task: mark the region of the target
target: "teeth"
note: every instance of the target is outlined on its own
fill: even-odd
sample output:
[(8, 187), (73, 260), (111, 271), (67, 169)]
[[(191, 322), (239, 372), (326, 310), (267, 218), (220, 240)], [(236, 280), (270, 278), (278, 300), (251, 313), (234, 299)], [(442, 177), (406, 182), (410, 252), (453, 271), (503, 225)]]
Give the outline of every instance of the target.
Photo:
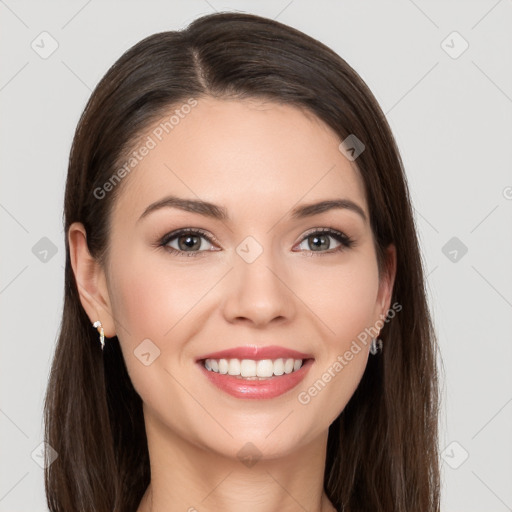
[[(253, 377), (257, 376), (257, 365), (256, 361), (252, 360), (242, 360), (240, 363), (240, 375), (243, 377)], [(230, 366), (231, 368), (232, 361), (230, 361)]]
[[(233, 376), (240, 375), (241, 373), (241, 365), (240, 360), (236, 359), (230, 359), (228, 365), (228, 374)], [(212, 369), (213, 371), (213, 366)]]
[[(275, 376), (276, 375), (279, 376), (284, 374), (284, 363), (283, 359), (278, 359), (274, 361), (274, 368), (273, 372)], [(302, 360), (299, 360), (300, 364), (302, 364)]]
[(225, 359), (220, 359), (218, 365), (219, 373), (222, 374), (227, 374), (229, 366), (229, 364), (227, 360)]
[(300, 369), (303, 363), (302, 359), (286, 359), (280, 358), (275, 360), (265, 359), (266, 360), (234, 359), (206, 359), (203, 364), (207, 370), (222, 374), (227, 374), (233, 376), (240, 376), (244, 378), (268, 378), (274, 375), (279, 376), (291, 373)]

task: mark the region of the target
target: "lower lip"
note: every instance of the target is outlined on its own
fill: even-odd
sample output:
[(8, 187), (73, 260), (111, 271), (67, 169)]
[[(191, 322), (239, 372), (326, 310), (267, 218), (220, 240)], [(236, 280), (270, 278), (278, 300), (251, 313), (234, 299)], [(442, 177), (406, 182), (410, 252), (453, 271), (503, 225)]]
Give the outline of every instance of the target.
[(202, 362), (198, 363), (201, 369), (208, 379), (213, 384), (223, 391), (237, 398), (246, 399), (268, 399), (277, 397), (296, 387), (305, 377), (314, 360), (309, 358), (304, 363), (300, 369), (289, 374), (285, 374), (261, 380), (249, 380), (236, 377), (207, 370), (204, 366)]

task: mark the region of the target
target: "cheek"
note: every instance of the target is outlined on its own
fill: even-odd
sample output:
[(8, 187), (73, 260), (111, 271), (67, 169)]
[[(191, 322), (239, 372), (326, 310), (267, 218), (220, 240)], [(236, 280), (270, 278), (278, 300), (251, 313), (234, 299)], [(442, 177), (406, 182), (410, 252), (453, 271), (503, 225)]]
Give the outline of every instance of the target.
[(376, 263), (370, 255), (364, 258), (355, 258), (346, 265), (321, 269), (316, 268), (314, 281), (309, 281), (309, 294), (304, 287), (304, 297), (309, 297), (307, 304), (315, 314), (328, 328), (326, 334), (331, 346), (330, 351), (334, 348), (342, 349), (360, 334), (366, 328), (371, 326), (375, 318), (379, 285), (377, 268)]
[[(187, 324), (194, 307), (211, 284), (204, 276), (193, 272), (185, 272), (183, 268), (168, 262), (165, 257), (147, 251), (139, 253), (132, 248), (129, 256), (117, 259), (111, 271), (111, 302), (116, 325), (117, 334), (129, 376), (136, 390), (149, 404), (159, 396), (165, 396), (166, 391), (158, 392), (163, 382), (169, 383), (170, 376), (164, 370), (172, 364), (178, 364), (181, 357), (181, 350), (187, 339)], [(140, 358), (142, 353), (150, 352), (151, 363), (147, 367)]]
[(161, 344), (171, 329), (191, 310), (208, 288), (209, 279), (205, 278), (204, 273), (186, 271), (181, 267), (166, 261), (165, 255), (148, 254), (140, 253), (140, 257), (135, 253), (128, 258), (120, 259), (113, 274), (114, 287), (114, 299), (112, 303), (116, 320), (118, 320), (121, 328), (125, 327), (123, 340), (135, 345), (146, 338), (157, 340)]
[(378, 293), (378, 273), (376, 263), (372, 257), (354, 259), (351, 263), (336, 270), (332, 268), (316, 273), (315, 284), (316, 293), (311, 295), (308, 304), (321, 321), (318, 325), (322, 325), (322, 331), (326, 333), (323, 345), (319, 350), (320, 354), (317, 367), (300, 389), (297, 398), (299, 403), (304, 406), (304, 413), (315, 411), (315, 415), (321, 415), (326, 423), (330, 424), (346, 406), (358, 385), (366, 367), (369, 345), (371, 338), (365, 330), (371, 327), (375, 318), (376, 301)]

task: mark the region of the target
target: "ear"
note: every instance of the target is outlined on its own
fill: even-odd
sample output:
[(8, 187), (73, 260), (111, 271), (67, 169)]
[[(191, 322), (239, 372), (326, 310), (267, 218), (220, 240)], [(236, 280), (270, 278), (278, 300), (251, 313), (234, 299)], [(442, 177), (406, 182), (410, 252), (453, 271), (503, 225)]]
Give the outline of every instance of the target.
[(92, 324), (97, 320), (101, 321), (106, 338), (115, 336), (115, 327), (112, 314), (112, 310), (108, 292), (105, 274), (103, 269), (97, 260), (91, 256), (87, 244), (87, 236), (86, 231), (82, 223), (75, 222), (69, 227), (68, 234), (68, 240), (69, 244), (71, 265), (73, 270), (81, 303), (89, 318)]
[(384, 259), (383, 269), (380, 276), (378, 297), (376, 306), (379, 314), (383, 315), (385, 317), (390, 307), (396, 273), (396, 268), (397, 264), (396, 259), (396, 247), (391, 243), (386, 249)]

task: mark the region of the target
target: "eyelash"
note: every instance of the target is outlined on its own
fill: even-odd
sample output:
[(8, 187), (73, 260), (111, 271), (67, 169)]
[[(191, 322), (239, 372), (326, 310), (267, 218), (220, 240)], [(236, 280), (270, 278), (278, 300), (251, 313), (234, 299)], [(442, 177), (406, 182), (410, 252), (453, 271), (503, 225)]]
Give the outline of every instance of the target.
[[(169, 252), (178, 256), (195, 257), (205, 252), (212, 252), (210, 251), (181, 251), (167, 245), (172, 240), (186, 234), (202, 235), (209, 243), (213, 244), (216, 240), (201, 229), (195, 228), (185, 228), (167, 234), (158, 242), (158, 246), (163, 248)], [(339, 247), (325, 251), (305, 251), (311, 253), (311, 256), (319, 256), (341, 252), (354, 246), (356, 241), (343, 233), (331, 228), (318, 228), (306, 234), (300, 242), (301, 243), (308, 238), (318, 234), (331, 236), (341, 244)]]

